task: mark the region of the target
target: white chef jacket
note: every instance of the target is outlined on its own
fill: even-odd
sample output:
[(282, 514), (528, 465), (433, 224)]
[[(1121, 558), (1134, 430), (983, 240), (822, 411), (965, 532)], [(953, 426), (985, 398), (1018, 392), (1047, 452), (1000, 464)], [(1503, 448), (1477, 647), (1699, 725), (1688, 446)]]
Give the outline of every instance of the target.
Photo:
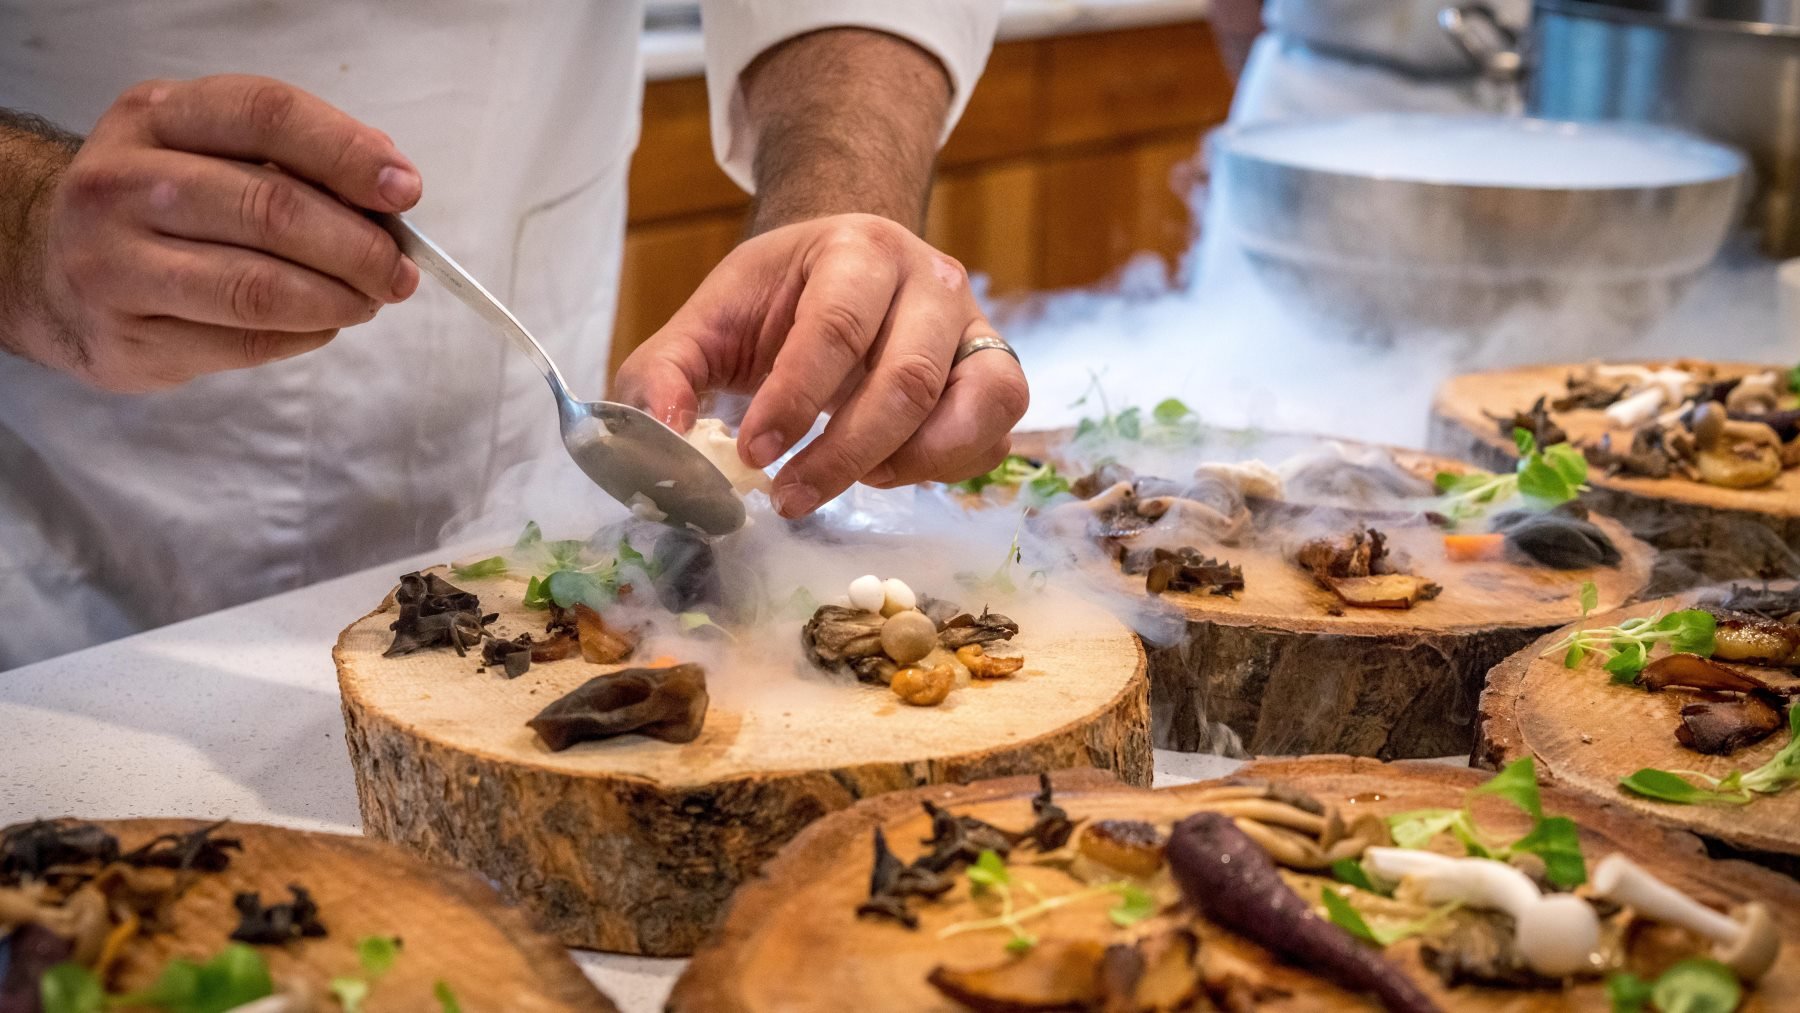
[[(0, 669), (305, 584), (429, 548), (457, 509), (478, 502), (506, 467), (537, 454), (560, 453), (554, 406), (538, 373), (428, 279), (414, 298), (343, 334), (322, 350), (256, 369), (211, 375), (165, 393), (116, 396), (0, 352)], [(155, 0), (0, 0), (0, 106), (30, 111), (84, 133), (122, 90), (141, 79), (235, 72), (274, 76), (316, 94), (391, 135), (422, 172), (425, 195), (412, 217), (516, 312), (547, 345), (579, 396), (601, 393), (619, 273), (627, 167), (638, 133), (642, 0)], [(940, 58), (954, 85), (953, 125), (988, 56), (1000, 0), (702, 0), (715, 149), (730, 175), (746, 188), (756, 139), (745, 118), (737, 77), (756, 54), (803, 31), (850, 25), (882, 29), (913, 41)]]

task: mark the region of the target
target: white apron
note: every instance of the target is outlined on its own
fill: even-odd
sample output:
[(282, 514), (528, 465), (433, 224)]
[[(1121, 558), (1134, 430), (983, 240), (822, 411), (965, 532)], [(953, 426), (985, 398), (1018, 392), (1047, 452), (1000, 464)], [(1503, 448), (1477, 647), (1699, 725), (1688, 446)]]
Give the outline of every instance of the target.
[[(478, 499), (508, 464), (556, 448), (555, 412), (540, 376), (428, 279), (414, 298), (341, 335), (323, 350), (259, 369), (207, 376), (174, 391), (116, 396), (0, 354), (0, 669), (424, 550), (459, 506)], [(625, 171), (635, 140), (641, 92), (639, 0), (413, 0), (409, 2), (190, 0), (20, 0), (0, 5), (0, 106), (29, 110), (84, 134), (120, 91), (141, 79), (243, 71), (286, 79), (390, 134), (421, 170), (426, 191), (413, 217), (517, 312), (551, 350), (579, 395), (601, 394), (622, 240)]]

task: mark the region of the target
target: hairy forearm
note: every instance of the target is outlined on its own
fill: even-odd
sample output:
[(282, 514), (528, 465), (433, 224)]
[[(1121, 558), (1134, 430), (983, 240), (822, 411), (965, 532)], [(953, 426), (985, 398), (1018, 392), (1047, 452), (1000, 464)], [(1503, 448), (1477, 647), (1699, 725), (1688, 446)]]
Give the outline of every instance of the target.
[(950, 104), (951, 84), (943, 67), (934, 56), (898, 37), (870, 30), (843, 28), (819, 31), (791, 39), (761, 55), (743, 74), (746, 109), (759, 137), (752, 169), (757, 189), (749, 230), (752, 235), (792, 222), (841, 213), (870, 213), (889, 218), (916, 232), (922, 229), (936, 150)]
[(0, 351), (24, 356), (27, 331), (41, 325), (35, 319), (43, 297), (40, 281), (44, 232), (42, 225), (50, 193), (82, 141), (40, 118), (0, 108)]

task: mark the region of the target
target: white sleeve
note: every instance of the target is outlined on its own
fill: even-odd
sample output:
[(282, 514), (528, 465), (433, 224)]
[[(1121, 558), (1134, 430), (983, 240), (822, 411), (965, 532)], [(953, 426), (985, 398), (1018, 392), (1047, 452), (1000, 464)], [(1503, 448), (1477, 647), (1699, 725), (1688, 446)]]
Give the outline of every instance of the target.
[(754, 190), (751, 168), (757, 140), (753, 125), (748, 120), (740, 80), (742, 72), (762, 52), (796, 35), (831, 27), (858, 27), (882, 31), (906, 39), (934, 55), (947, 71), (953, 91), (940, 145), (957, 122), (988, 58), (999, 20), (1002, 0), (701, 0), (713, 151), (723, 170), (746, 191)]

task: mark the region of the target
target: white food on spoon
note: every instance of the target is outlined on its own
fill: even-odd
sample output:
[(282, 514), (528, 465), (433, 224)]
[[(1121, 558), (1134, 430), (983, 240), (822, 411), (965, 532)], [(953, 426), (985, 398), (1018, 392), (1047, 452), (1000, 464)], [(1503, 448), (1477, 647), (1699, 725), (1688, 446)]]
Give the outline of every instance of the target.
[(715, 418), (704, 418), (696, 421), (685, 437), (688, 443), (697, 449), (723, 473), (740, 497), (756, 490), (768, 494), (772, 489), (772, 482), (765, 471), (745, 465), (738, 453), (736, 438), (727, 430), (724, 422)]
[(634, 517), (645, 521), (656, 522), (664, 521), (668, 516), (666, 512), (662, 511), (656, 503), (642, 492), (634, 492), (627, 504)]

